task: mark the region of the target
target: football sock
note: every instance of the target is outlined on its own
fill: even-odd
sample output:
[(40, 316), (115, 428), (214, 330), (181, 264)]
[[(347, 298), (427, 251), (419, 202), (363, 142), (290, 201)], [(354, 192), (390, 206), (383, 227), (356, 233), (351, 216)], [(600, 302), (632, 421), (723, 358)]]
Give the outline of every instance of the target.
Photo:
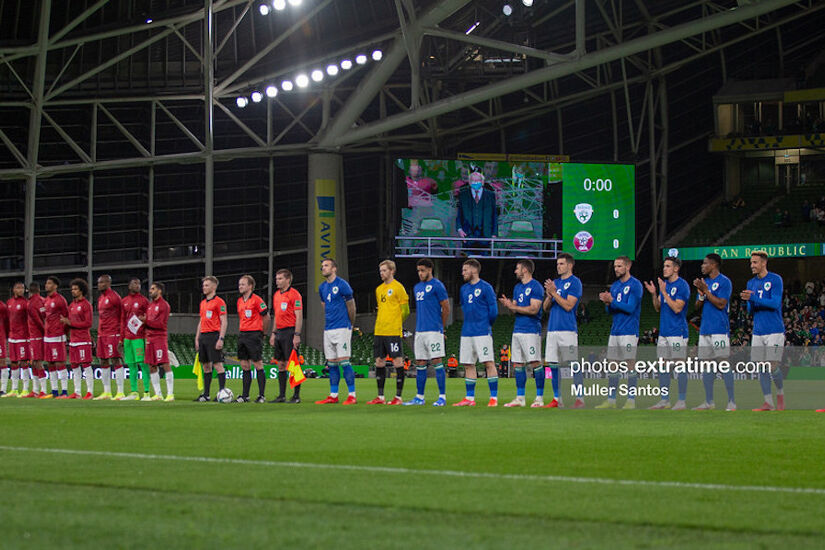
[(4, 368), (0, 368), (0, 391), (5, 393), (7, 388), (8, 381), (9, 379), (10, 369), (6, 367), (2, 367)]
[(128, 364), (129, 371), (129, 375), (130, 387), (131, 392), (136, 393), (138, 390), (138, 370), (136, 364)]
[(670, 372), (660, 372), (658, 376), (659, 380), (659, 385), (661, 397), (662, 400), (669, 401), (670, 387)]
[(768, 401), (767, 397), (771, 397), (772, 394), (771, 389), (771, 375), (766, 373), (759, 373), (759, 380), (763, 395), (766, 397), (767, 402), (771, 403), (773, 401)]
[(110, 367), (101, 367), (101, 379), (104, 393), (111, 393), (111, 371)]
[(87, 365), (84, 369), (84, 373), (86, 382), (87, 392), (92, 394), (94, 391), (94, 374), (93, 369), (91, 365)]
[(635, 391), (637, 387), (638, 383), (638, 376), (634, 373), (628, 375), (628, 400), (635, 400), (637, 392)]
[(402, 365), (401, 367), (396, 367), (396, 396), (400, 398), (402, 395), (406, 376), (405, 369)]
[(40, 391), (40, 380), (36, 369), (32, 369), (31, 377), (32, 385), (32, 391), (37, 395)]
[(427, 365), (420, 366), (416, 366), (416, 388), (417, 392), (416, 397), (419, 398), (423, 398), (425, 390), (427, 378)]
[(204, 382), (204, 386), (203, 395), (209, 398), (211, 385), (212, 382), (213, 374), (210, 370), (210, 372), (204, 372), (203, 374)]
[(350, 395), (355, 395), (355, 374), (351, 364), (349, 360), (345, 360), (340, 363), (343, 373), (344, 378)]
[(19, 378), (20, 374), (19, 372), (19, 368), (15, 367), (12, 367), (11, 372), (11, 390), (16, 391), (18, 387)]
[(616, 401), (616, 394), (618, 386), (619, 380), (619, 375), (615, 374), (611, 374), (608, 378), (608, 400)]
[(115, 369), (115, 378), (117, 390), (117, 393), (123, 393), (124, 389), (125, 377), (125, 370), (122, 365), (118, 365)]
[(68, 388), (68, 375), (67, 370), (64, 368), (58, 371), (58, 377), (60, 384), (60, 388), (61, 392), (66, 392)]
[(475, 391), (477, 380), (469, 378), (465, 378), (466, 398), (470, 400), (474, 400), (475, 395)]
[(80, 367), (76, 367), (72, 369), (72, 375), (74, 386), (74, 393), (81, 394), (82, 390), (81, 383), (82, 385), (82, 376), (81, 372), (82, 372)]
[(224, 389), (226, 384), (226, 373), (225, 371), (221, 373), (218, 373), (219, 391)]
[(293, 391), (293, 396), (297, 398), (300, 398), (300, 390), (301, 386), (300, 384), (296, 386), (295, 387)]
[(678, 399), (684, 401), (686, 398), (686, 394), (688, 383), (687, 373), (682, 372), (677, 374)]
[(242, 370), (242, 396), (248, 397), (251, 385), (251, 374), (252, 376), (251, 370)]
[(149, 374), (149, 366), (144, 363), (140, 364), (144, 390), (144, 392), (147, 393), (149, 392), (150, 383)]
[(540, 365), (541, 366), (534, 367), (533, 372), (535, 380), (536, 388), (536, 397), (543, 397), (545, 385), (545, 367)]
[(439, 363), (435, 365), (435, 375), (438, 387), (439, 395), (443, 397), (446, 395), (446, 374), (443, 363)]
[(377, 393), (379, 397), (384, 397), (384, 392), (386, 377), (386, 367), (380, 366), (381, 367), (376, 366), (376, 373)]
[(771, 378), (772, 378), (777, 389), (777, 394), (783, 394), (783, 375), (782, 370), (778, 368), (771, 373)]
[(552, 379), (551, 382), (554, 396), (555, 400), (560, 398), (560, 387), (559, 368), (557, 364), (555, 366), (551, 366)]
[(702, 378), (703, 383), (705, 391), (706, 403), (712, 403), (714, 400), (714, 385), (716, 377), (714, 373), (703, 373)]
[(278, 371), (279, 394), (279, 398), (285, 396), (287, 382), (288, 376), (288, 372), (284, 370), (285, 371)]
[(263, 396), (265, 392), (266, 379), (265, 372), (263, 368), (256, 370), (256, 376), (258, 387), (260, 397)]
[(165, 373), (165, 378), (167, 390), (167, 395), (174, 395), (174, 373), (171, 371)]
[(341, 376), (340, 369), (338, 363), (329, 363), (330, 390), (330, 397), (337, 397), (339, 392), (340, 376)]
[(583, 375), (580, 365), (573, 374), (573, 383), (575, 387), (575, 394), (577, 398), (581, 399), (583, 396)]
[(21, 392), (24, 394), (30, 393), (28, 392), (29, 380), (30, 380), (29, 371), (28, 367), (21, 367), (20, 371), (21, 385)]
[[(51, 386), (52, 392), (56, 394), (58, 390), (58, 374), (56, 369), (54, 370), (50, 370), (49, 375)], [(6, 380), (8, 377), (8, 372), (5, 368), (4, 371), (6, 374)], [(3, 390), (5, 390), (5, 384), (3, 384)]]
[(161, 395), (160, 378), (159, 372), (155, 371), (155, 372), (150, 373), (150, 378), (151, 382), (155, 395)]
[(487, 379), (491, 398), (497, 398), (498, 388), (498, 379), (497, 375), (492, 377), (488, 377)]
[(524, 367), (515, 367), (515, 377), (517, 393), (517, 397), (524, 397), (526, 392), (525, 390), (526, 384), (526, 372)]
[(723, 374), (723, 379), (728, 397), (728, 402), (735, 402), (734, 395), (734, 377), (732, 372), (728, 372)]

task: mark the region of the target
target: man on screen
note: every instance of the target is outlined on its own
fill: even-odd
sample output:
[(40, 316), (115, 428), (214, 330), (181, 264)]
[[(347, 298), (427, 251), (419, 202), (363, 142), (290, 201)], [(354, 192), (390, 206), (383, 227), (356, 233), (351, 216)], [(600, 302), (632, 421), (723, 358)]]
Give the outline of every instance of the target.
[[(484, 177), (481, 173), (475, 172), (470, 175), (470, 187), (464, 187), (460, 190), (457, 202), (456, 228), (458, 235), (462, 238), (486, 238), (495, 237), (498, 231), (497, 222), (497, 208), (495, 194), (491, 191), (484, 189)], [(489, 243), (484, 241), (465, 240), (463, 246), (471, 248), (489, 248)]]

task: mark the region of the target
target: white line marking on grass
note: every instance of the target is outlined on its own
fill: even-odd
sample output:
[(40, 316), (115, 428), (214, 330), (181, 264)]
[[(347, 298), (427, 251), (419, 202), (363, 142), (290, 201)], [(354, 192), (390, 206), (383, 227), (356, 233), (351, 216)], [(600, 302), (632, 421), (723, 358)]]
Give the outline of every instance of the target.
[(566, 476), (468, 472), (449, 470), (432, 470), (392, 467), (277, 461), (208, 457), (168, 455), (69, 449), (20, 447), (0, 445), (0, 451), (65, 455), (96, 456), (111, 458), (120, 458), (150, 460), (160, 459), (171, 461), (216, 464), (248, 465), (266, 467), (287, 467), (309, 469), (398, 474), (407, 475), (412, 474), (459, 478), (547, 482), (625, 486), (690, 489), (721, 491), (736, 491), (825, 495), (825, 488), (785, 487), (773, 486), (736, 485), (666, 481), (599, 478)]

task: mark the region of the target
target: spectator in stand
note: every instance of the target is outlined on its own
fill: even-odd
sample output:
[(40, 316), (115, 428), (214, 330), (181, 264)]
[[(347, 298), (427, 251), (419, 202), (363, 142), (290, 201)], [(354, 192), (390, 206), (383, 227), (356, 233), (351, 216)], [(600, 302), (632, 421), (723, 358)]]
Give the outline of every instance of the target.
[(810, 203), (806, 199), (802, 204), (801, 209), (802, 217), (803, 221), (809, 221), (811, 213), (812, 207)]

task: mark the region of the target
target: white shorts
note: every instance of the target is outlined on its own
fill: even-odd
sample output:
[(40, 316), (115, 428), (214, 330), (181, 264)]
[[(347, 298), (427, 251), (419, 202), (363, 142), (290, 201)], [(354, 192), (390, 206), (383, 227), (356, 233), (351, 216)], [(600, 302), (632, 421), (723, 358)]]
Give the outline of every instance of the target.
[(637, 352), (638, 338), (636, 335), (609, 335), (608, 346), (607, 359), (621, 361), (630, 359), (635, 360)]
[(659, 336), (657, 342), (657, 356), (666, 359), (683, 359), (687, 357), (687, 347), (688, 339), (684, 337), (674, 336)]
[(539, 333), (529, 334), (531, 333), (513, 333), (511, 343), (511, 362), (519, 364), (541, 362), (541, 339)]
[(461, 364), (468, 365), (474, 365), (478, 362), (490, 362), (494, 361), (493, 348), (493, 340), (491, 335), (467, 337), (462, 336), (460, 340), (460, 355), (459, 360)]
[(577, 359), (578, 351), (578, 334), (574, 331), (548, 331), (546, 338), (545, 363), (559, 363), (560, 361), (573, 361)]
[(753, 335), (751, 343), (751, 361), (767, 361), (776, 362), (781, 361), (785, 342), (785, 333), (774, 333), (765, 335)]
[(709, 335), (699, 335), (698, 348), (698, 358), (702, 359), (719, 358), (728, 358), (730, 355), (730, 340), (728, 334), (713, 334)]
[(431, 331), (426, 332), (416, 332), (414, 340), (414, 353), (416, 360), (429, 360), (437, 358), (442, 358), (445, 356), (444, 347), (444, 337), (441, 332)]
[(324, 342), (323, 342), (325, 358), (329, 361), (333, 361), (345, 357), (349, 357), (352, 355), (351, 350), (351, 338), (352, 330), (345, 328), (338, 328), (340, 329), (324, 330)]

